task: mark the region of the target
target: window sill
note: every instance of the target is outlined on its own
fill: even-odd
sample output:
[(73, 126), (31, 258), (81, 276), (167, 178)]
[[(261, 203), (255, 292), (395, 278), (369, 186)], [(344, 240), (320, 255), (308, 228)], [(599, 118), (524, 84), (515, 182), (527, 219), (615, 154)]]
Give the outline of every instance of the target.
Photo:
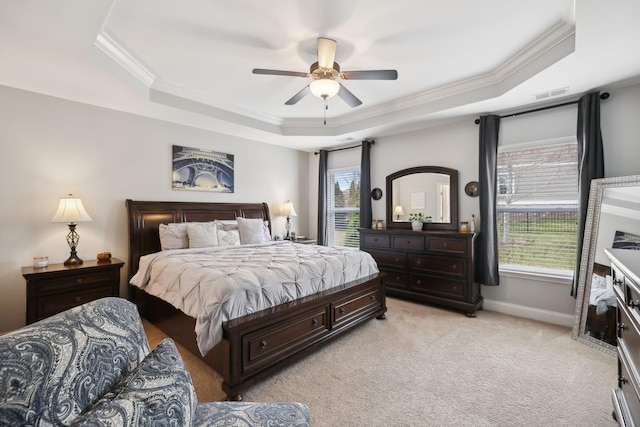
[(499, 266), (499, 274), (502, 276), (526, 279), (549, 282), (565, 285), (570, 285), (573, 281), (573, 272), (563, 270), (543, 269), (521, 266)]

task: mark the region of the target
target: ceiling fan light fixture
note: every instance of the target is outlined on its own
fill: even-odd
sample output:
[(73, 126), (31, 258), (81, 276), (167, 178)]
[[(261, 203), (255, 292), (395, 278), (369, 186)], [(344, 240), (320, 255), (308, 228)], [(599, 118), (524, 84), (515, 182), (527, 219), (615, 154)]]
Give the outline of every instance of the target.
[(312, 94), (320, 98), (328, 99), (334, 96), (338, 93), (340, 89), (340, 85), (337, 81), (330, 79), (319, 79), (315, 80), (310, 83), (309, 88)]

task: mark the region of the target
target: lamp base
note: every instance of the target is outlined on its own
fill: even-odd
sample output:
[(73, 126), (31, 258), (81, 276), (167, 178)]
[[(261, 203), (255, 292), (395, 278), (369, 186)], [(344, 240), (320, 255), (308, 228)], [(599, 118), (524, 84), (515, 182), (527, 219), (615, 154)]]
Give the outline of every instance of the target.
[(66, 266), (72, 266), (79, 265), (83, 264), (83, 260), (78, 257), (76, 253), (71, 253), (70, 257), (62, 263)]

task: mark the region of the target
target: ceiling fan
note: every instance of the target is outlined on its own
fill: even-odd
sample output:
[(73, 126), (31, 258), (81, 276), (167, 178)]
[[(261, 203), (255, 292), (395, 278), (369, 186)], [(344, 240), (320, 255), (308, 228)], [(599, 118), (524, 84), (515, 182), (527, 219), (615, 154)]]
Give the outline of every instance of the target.
[(294, 105), (310, 92), (314, 95), (325, 100), (337, 95), (353, 108), (362, 104), (361, 100), (340, 83), (336, 79), (349, 80), (396, 80), (398, 75), (396, 70), (341, 71), (338, 63), (334, 62), (337, 42), (331, 39), (320, 37), (317, 44), (318, 61), (312, 64), (308, 73), (304, 72), (287, 71), (264, 69), (253, 69), (254, 74), (276, 75), (311, 78), (314, 80), (287, 101), (284, 105)]

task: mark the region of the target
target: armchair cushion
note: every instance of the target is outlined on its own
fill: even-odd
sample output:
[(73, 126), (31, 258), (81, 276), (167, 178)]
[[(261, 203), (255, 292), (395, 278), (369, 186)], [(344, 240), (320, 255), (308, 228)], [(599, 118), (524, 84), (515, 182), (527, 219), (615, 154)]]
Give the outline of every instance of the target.
[(160, 343), (116, 389), (108, 393), (86, 412), (74, 421), (73, 426), (132, 426), (137, 425), (160, 426), (187, 426), (191, 425), (195, 415), (197, 400), (189, 373), (173, 341), (168, 338)]

